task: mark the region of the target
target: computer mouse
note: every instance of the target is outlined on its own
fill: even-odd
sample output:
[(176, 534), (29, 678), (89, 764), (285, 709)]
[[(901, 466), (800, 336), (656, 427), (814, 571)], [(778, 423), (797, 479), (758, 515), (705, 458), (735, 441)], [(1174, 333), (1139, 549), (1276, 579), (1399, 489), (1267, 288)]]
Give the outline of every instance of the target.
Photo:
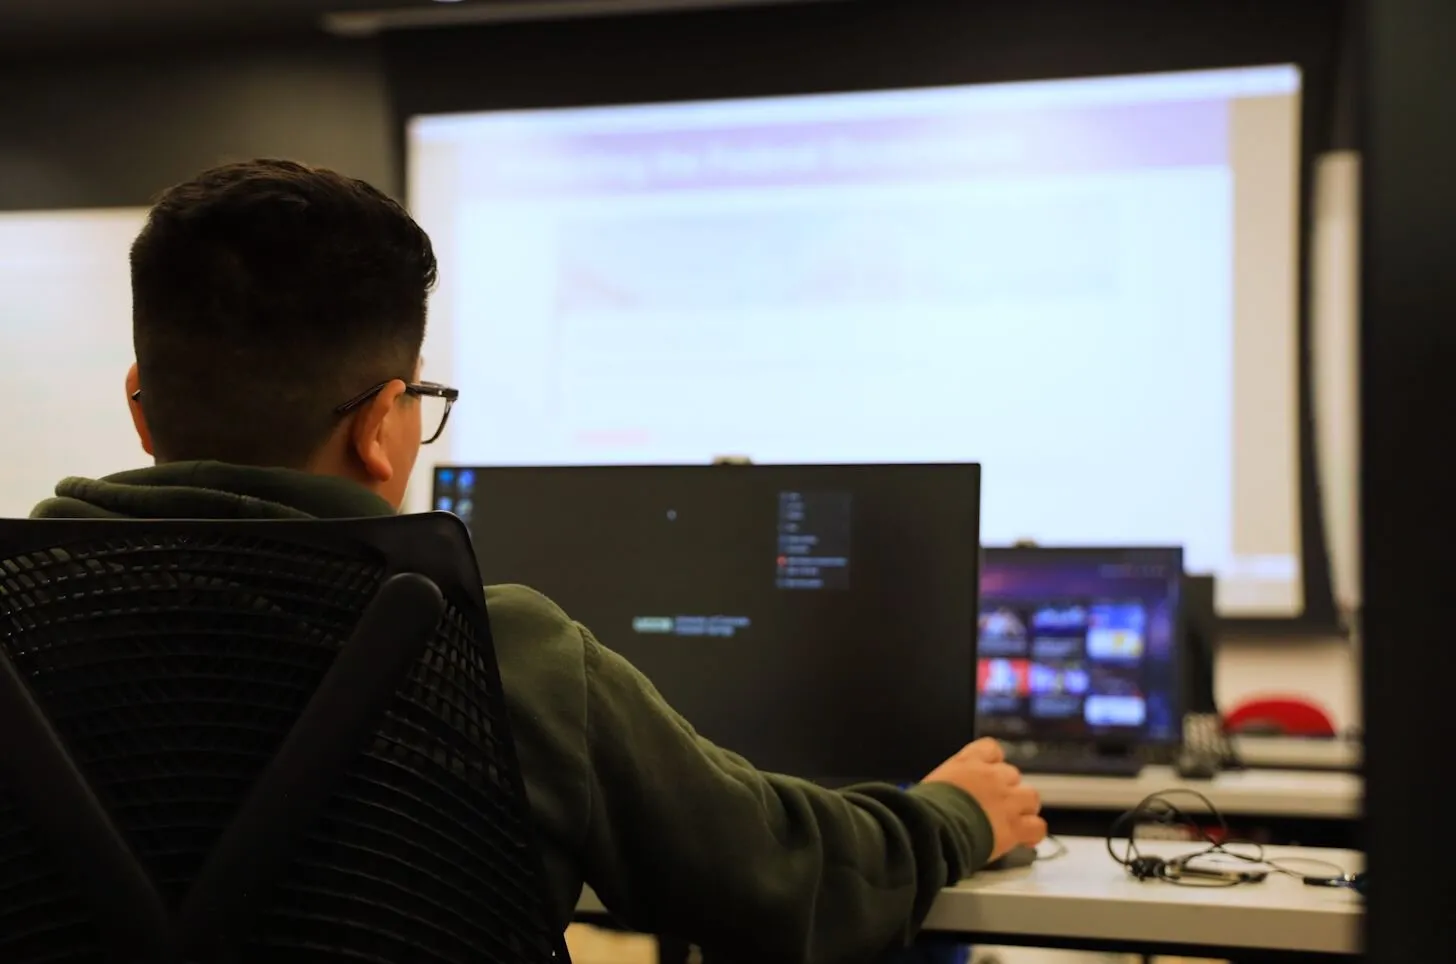
[(988, 871), (994, 871), (1018, 869), (1031, 866), (1039, 858), (1036, 849), (1025, 845), (1018, 845), (1005, 855), (989, 863), (984, 869)]

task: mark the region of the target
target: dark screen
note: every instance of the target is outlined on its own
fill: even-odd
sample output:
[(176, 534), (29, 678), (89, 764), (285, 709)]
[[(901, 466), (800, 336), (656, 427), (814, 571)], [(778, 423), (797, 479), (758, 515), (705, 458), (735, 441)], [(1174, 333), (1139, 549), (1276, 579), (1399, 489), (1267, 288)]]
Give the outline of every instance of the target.
[(1183, 646), (1181, 594), (1183, 565), (1181, 549), (1017, 549), (987, 549), (983, 557), (978, 666), (978, 730), (986, 735), (1060, 743), (1108, 740), (1133, 743), (1175, 743), (1181, 738), (1183, 692), (1180, 652)]
[(521, 582), (546, 593), (608, 646), (634, 662), (701, 734), (767, 769), (828, 781), (918, 779), (969, 740), (973, 734), (980, 469), (974, 465), (846, 465), (809, 467), (759, 466), (440, 468), (435, 473), (435, 506), (467, 520), (486, 583)]

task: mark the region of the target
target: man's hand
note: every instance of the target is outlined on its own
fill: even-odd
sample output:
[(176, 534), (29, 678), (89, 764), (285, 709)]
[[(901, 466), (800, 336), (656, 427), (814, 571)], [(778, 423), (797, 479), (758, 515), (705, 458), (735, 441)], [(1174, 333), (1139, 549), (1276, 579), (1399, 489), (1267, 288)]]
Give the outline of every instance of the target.
[(1040, 817), (1041, 803), (1038, 791), (1022, 783), (1021, 771), (1006, 762), (1003, 750), (995, 740), (987, 738), (969, 744), (927, 776), (923, 782), (937, 782), (951, 784), (970, 794), (986, 813), (994, 833), (993, 860), (1006, 854), (1017, 845), (1037, 846), (1048, 834), (1047, 823)]

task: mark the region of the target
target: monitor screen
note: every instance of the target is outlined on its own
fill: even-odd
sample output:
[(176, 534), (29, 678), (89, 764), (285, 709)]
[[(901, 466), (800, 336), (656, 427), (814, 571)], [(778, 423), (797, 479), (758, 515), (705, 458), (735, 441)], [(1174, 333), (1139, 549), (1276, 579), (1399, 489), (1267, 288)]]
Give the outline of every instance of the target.
[(1050, 742), (1111, 741), (1161, 744), (1176, 743), (1182, 735), (1181, 661), (1183, 553), (1177, 548), (1099, 549), (1037, 549), (986, 549), (982, 563), (977, 679), (979, 732), (1004, 738)]
[(486, 583), (524, 583), (547, 594), (609, 647), (633, 662), (700, 733), (763, 768), (827, 782), (918, 779), (973, 737), (975, 712), (973, 687), (979, 551), (979, 467), (972, 464), (860, 466), (440, 467), (435, 472), (434, 505), (467, 521)]

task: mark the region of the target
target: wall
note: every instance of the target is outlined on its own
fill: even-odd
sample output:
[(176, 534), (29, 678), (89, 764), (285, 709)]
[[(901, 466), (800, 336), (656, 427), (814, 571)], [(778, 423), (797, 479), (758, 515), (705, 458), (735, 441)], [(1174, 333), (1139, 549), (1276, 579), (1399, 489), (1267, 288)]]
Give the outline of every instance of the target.
[(1341, 640), (1287, 640), (1265, 641), (1243, 639), (1224, 643), (1220, 648), (1215, 677), (1216, 694), (1221, 708), (1227, 710), (1254, 696), (1299, 695), (1317, 702), (1330, 713), (1338, 730), (1359, 729), (1362, 725), (1359, 658), (1358, 645)]
[(315, 41), (195, 50), (182, 54), (145, 51), (103, 58), (54, 58), (0, 66), (0, 211), (141, 205), (164, 187), (222, 161), (263, 155), (286, 156), (336, 168), (394, 190), (401, 182), (384, 78), (374, 43), (320, 38)]
[[(1315, 173), (1310, 268), (1312, 374), (1316, 413), (1316, 468), (1323, 499), (1324, 519), (1337, 602), (1342, 612), (1356, 611), (1359, 604), (1358, 526), (1358, 435), (1356, 349), (1358, 305), (1359, 159), (1354, 151), (1335, 151), (1318, 158)], [(1333, 717), (1340, 730), (1362, 726), (1358, 645), (1335, 639), (1282, 640), (1272, 637), (1225, 640), (1220, 647), (1214, 683), (1220, 707), (1227, 709), (1254, 696), (1298, 693), (1321, 703)]]

